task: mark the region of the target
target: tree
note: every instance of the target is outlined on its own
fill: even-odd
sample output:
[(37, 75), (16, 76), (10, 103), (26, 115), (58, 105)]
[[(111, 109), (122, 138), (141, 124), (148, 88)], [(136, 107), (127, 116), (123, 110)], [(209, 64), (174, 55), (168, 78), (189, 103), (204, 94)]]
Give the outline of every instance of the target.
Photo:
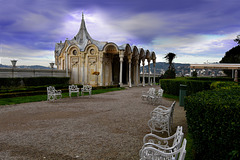
[[(233, 40), (239, 44), (238, 46), (234, 47), (228, 51), (226, 52), (224, 56), (220, 62), (221, 63), (240, 63), (240, 36), (237, 36), (237, 38)], [(226, 75), (227, 73), (227, 76), (231, 77), (232, 75), (232, 71), (230, 70), (223, 70)], [(239, 74), (240, 72), (238, 72), (238, 76)]]
[(175, 69), (172, 62), (174, 62), (172, 61), (176, 58), (176, 54), (170, 52), (170, 53), (167, 54), (164, 58), (168, 61), (169, 65), (169, 70), (174, 69)]
[(164, 77), (165, 78), (175, 78), (176, 76), (175, 68), (173, 64), (173, 60), (176, 58), (176, 54), (169, 52), (171, 53), (166, 54), (166, 56), (164, 58), (168, 61), (169, 65), (168, 70), (165, 72)]
[(240, 36), (239, 34), (236, 39), (233, 40), (240, 45)]
[(192, 73), (192, 77), (197, 77), (197, 71), (193, 71)]

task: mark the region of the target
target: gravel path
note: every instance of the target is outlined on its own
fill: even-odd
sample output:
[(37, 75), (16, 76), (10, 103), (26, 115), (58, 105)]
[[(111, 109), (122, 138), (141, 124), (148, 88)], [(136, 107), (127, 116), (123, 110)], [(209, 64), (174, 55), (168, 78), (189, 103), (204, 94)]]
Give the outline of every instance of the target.
[[(150, 113), (155, 107), (141, 100), (141, 91), (147, 91), (149, 87), (134, 87), (129, 89), (124, 90), (95, 95), (91, 97), (82, 97), (66, 98), (51, 102), (46, 101), (14, 105), (0, 106), (0, 160), (6, 160), (69, 160), (73, 159), (86, 160), (118, 159), (120, 160), (139, 159), (139, 151), (142, 145), (142, 140), (145, 134), (151, 132), (147, 124), (150, 117)], [(182, 125), (185, 133), (187, 132), (187, 128), (184, 107), (179, 107), (179, 103), (177, 102), (174, 113), (173, 131), (174, 133), (177, 125)], [(170, 106), (173, 100), (163, 99), (162, 104), (166, 106)], [(166, 136), (166, 134), (157, 134), (161, 136)]]

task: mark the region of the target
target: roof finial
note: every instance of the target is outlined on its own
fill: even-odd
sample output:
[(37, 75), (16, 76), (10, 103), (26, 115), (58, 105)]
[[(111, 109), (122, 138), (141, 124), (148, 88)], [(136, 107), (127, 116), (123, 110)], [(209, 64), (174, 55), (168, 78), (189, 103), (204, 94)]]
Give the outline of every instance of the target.
[(82, 11), (82, 19), (84, 19), (84, 13)]

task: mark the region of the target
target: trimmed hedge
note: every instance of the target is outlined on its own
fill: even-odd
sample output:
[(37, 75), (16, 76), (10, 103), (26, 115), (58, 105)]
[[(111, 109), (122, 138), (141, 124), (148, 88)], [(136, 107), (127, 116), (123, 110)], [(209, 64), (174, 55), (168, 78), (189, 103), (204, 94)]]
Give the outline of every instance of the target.
[(49, 85), (64, 84), (68, 84), (69, 82), (69, 77), (34, 77), (30, 78), (0, 78), (0, 88), (5, 87), (10, 87), (27, 86), (36, 86)]
[(183, 78), (179, 78), (175, 79), (161, 79), (160, 82), (161, 87), (164, 91), (164, 93), (170, 94), (174, 95), (179, 96), (180, 84), (184, 84), (187, 85), (187, 95), (190, 95), (197, 92), (205, 90), (209, 90), (211, 85), (212, 81), (208, 81), (190, 80)]
[[(46, 94), (47, 90), (46, 88), (50, 85), (45, 85), (43, 86), (27, 86), (23, 88), (11, 89), (4, 89), (0, 90), (0, 98), (8, 98), (24, 96), (30, 96), (37, 95)], [(62, 90), (63, 93), (68, 92), (70, 91), (68, 89), (69, 85), (67, 84), (58, 84), (54, 85), (51, 86), (54, 86), (58, 91), (58, 89)], [(103, 86), (93, 87), (93, 90), (102, 89), (115, 88), (120, 87), (117, 85), (113, 85), (109, 86)], [(80, 88), (82, 88), (82, 85), (76, 85)]]
[(217, 81), (215, 82), (213, 82), (210, 87), (212, 89), (228, 88), (235, 87), (233, 86), (238, 86), (238, 83), (236, 82), (231, 82), (227, 81), (229, 82)]
[[(43, 86), (26, 86), (22, 88), (5, 89), (1, 89), (0, 92), (0, 98), (7, 98), (23, 96), (28, 96), (37, 95), (46, 94), (47, 90), (46, 88), (50, 85), (45, 85)], [(64, 92), (68, 92), (68, 85), (66, 84), (58, 84), (57, 85), (53, 85), (51, 86), (55, 86), (56, 89), (61, 89), (63, 93)]]
[(195, 150), (196, 154), (196, 159), (220, 160), (233, 159), (239, 159), (240, 149), (240, 86), (235, 87), (218, 89), (199, 92), (193, 95), (189, 96), (185, 98), (185, 107), (188, 126), (188, 130), (191, 134), (193, 138), (193, 146)]
[(191, 80), (196, 80), (211, 81), (233, 81), (234, 79), (230, 77), (186, 77), (186, 79)]

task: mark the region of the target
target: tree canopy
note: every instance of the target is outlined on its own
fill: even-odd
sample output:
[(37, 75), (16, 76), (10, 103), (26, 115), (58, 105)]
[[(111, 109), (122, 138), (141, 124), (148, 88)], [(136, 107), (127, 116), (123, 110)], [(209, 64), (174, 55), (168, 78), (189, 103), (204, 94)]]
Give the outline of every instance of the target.
[(220, 62), (221, 63), (240, 63), (240, 47), (239, 45), (235, 47), (234, 47), (228, 51), (226, 52), (224, 56)]
[(236, 39), (233, 40), (240, 45), (240, 36), (239, 34)]
[(172, 64), (174, 63), (172, 63), (175, 58), (176, 58), (176, 54), (169, 52), (171, 53), (166, 54), (166, 56), (164, 58), (168, 61), (169, 65), (169, 68), (170, 70), (175, 68), (173, 66)]
[[(233, 48), (226, 52), (224, 56), (220, 62), (221, 63), (240, 63), (240, 45), (234, 47)], [(230, 78), (232, 75), (232, 71), (230, 70), (224, 70), (225, 75), (226, 73)], [(238, 42), (239, 44), (240, 42), (240, 41)], [(239, 76), (239, 73), (238, 74)]]
[(173, 63), (174, 58), (176, 58), (176, 54), (169, 52), (171, 53), (166, 54), (166, 56), (164, 58), (168, 61), (169, 65), (168, 70), (165, 72), (164, 77), (165, 78), (175, 78), (176, 76), (176, 74), (175, 69)]

